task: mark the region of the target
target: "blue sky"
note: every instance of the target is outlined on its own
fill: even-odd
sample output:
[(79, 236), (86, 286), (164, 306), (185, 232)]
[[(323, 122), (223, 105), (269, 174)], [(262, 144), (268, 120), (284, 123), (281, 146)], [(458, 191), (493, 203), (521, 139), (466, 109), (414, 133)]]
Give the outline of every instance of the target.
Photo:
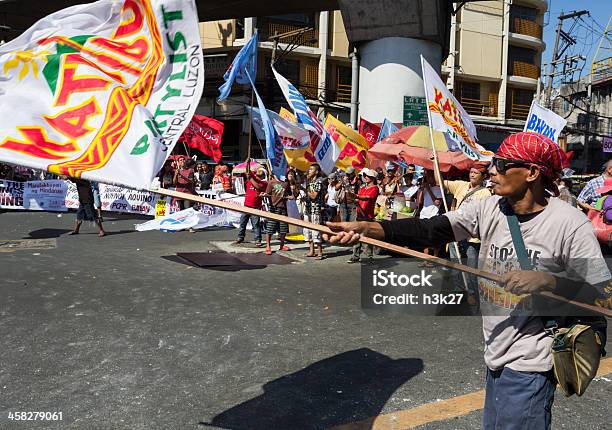
[[(548, 0), (550, 13), (545, 14), (545, 23), (549, 23), (544, 29), (544, 39), (547, 45), (543, 57), (543, 62), (548, 63), (552, 55), (555, 39), (555, 31), (559, 16), (562, 10), (564, 14), (574, 11), (585, 10), (590, 11), (591, 17), (604, 28), (605, 27), (612, 12), (612, 0)], [(601, 35), (602, 30), (594, 25), (595, 32), (591, 32), (592, 21), (589, 17), (583, 16), (584, 21), (579, 21), (580, 27), (577, 26), (572, 34), (578, 36), (579, 43), (572, 48), (574, 54), (581, 54), (587, 56), (587, 67), (584, 74), (588, 73), (586, 70), (590, 69), (590, 65), (597, 48)], [(565, 20), (563, 30), (568, 31), (571, 26), (573, 19)]]

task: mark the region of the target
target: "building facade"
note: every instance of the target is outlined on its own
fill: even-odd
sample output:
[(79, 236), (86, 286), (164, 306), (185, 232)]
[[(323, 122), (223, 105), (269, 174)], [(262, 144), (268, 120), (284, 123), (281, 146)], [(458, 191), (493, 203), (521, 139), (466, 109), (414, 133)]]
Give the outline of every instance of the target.
[[(329, 112), (348, 123), (351, 94), (351, 66), (349, 56), (349, 43), (340, 11), (228, 20), (200, 23), (206, 70), (205, 92), (198, 112), (224, 121), (227, 127), (224, 139), (224, 151), (231, 159), (240, 159), (247, 154), (249, 139), (249, 120), (244, 106), (250, 103), (250, 87), (235, 88), (226, 103), (219, 105), (215, 102), (225, 72), (235, 54), (257, 29), (260, 35), (259, 68), (256, 85), (268, 109), (277, 110), (285, 102), (269, 68), (274, 43), (268, 37), (301, 29), (307, 30), (296, 37), (284, 39), (279, 43), (280, 58), (276, 64), (277, 69), (296, 85), (320, 115)], [(538, 86), (542, 54), (546, 46), (542, 39), (544, 15), (548, 7), (545, 0), (499, 0), (495, 1), (465, 3), (452, 19), (448, 57), (442, 66), (442, 77), (477, 125), (480, 141), (484, 146), (495, 149), (507, 134), (522, 128)], [(252, 147), (259, 151), (258, 144), (251, 142)], [(289, 48), (294, 48), (290, 53), (281, 53)], [(412, 95), (402, 94), (397, 97)]]
[[(605, 137), (612, 138), (612, 56), (601, 60), (593, 65), (592, 74), (581, 78), (578, 82), (561, 86), (553, 95), (553, 110), (568, 121), (564, 134), (563, 145), (567, 151), (573, 151), (574, 155), (571, 164), (572, 169), (580, 173), (593, 173), (601, 171), (602, 164), (611, 157), (612, 153), (604, 152), (603, 141)], [(591, 83), (590, 97), (588, 87)]]
[(447, 80), (447, 86), (452, 89), (457, 99), (472, 118), (477, 126), (480, 141), (484, 146), (494, 149), (500, 144), (504, 136), (513, 131), (522, 130), (532, 101), (537, 90), (540, 76), (542, 54), (546, 47), (543, 38), (543, 24), (548, 2), (542, 0), (500, 0), (496, 1), (466, 3), (452, 19), (449, 55), (442, 67), (442, 74)]
[(297, 34), (279, 39), (276, 53), (275, 68), (298, 88), (321, 119), (328, 112), (348, 123), (351, 97), (351, 66), (349, 56), (349, 44), (340, 11), (324, 11), (318, 13), (232, 19), (200, 23), (200, 30), (206, 70), (204, 93), (197, 112), (223, 121), (226, 126), (223, 141), (223, 156), (233, 160), (245, 159), (249, 150), (249, 137), (251, 141), (251, 155), (261, 157), (266, 142), (260, 143), (250, 131), (250, 120), (245, 107), (252, 103), (250, 86), (234, 85), (230, 97), (220, 104), (216, 100), (219, 94), (218, 88), (223, 82), (223, 76), (236, 54), (257, 30), (259, 35), (258, 64), (256, 87), (267, 108), (278, 112), (281, 106), (287, 106), (270, 68), (274, 46), (271, 36), (292, 33)]

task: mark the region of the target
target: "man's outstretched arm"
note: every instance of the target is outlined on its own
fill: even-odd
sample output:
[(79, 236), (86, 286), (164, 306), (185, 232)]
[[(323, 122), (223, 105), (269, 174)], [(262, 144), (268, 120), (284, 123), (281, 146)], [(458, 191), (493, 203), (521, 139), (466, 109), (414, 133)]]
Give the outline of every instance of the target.
[(409, 218), (392, 221), (373, 222), (363, 221), (357, 222), (327, 223), (328, 227), (337, 234), (331, 236), (325, 235), (325, 239), (335, 244), (350, 245), (357, 243), (362, 236), (368, 237), (399, 245), (411, 247), (426, 247), (439, 245), (454, 241), (455, 237), (449, 220), (446, 216), (442, 215), (428, 219)]

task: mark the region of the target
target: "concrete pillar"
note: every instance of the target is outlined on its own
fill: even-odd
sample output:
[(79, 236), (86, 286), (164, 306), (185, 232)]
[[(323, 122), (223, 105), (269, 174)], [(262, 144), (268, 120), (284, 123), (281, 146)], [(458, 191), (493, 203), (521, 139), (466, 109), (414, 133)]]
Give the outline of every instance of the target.
[(356, 47), (350, 55), (352, 68), (351, 91), (351, 103), (350, 118), (350, 122), (353, 126), (353, 129), (359, 129), (359, 105), (358, 101), (359, 89), (359, 60)]
[(501, 80), (498, 97), (498, 118), (502, 120), (506, 120), (506, 106), (507, 98), (510, 97), (508, 89), (508, 62), (509, 40), (508, 42), (510, 25), (510, 9), (512, 0), (504, 0), (504, 10), (502, 44), (502, 61)]
[(447, 82), (447, 88), (452, 91), (454, 91), (455, 85), (456, 63), (456, 52), (457, 54), (456, 43), (457, 19), (455, 13), (451, 17), (450, 35), (449, 48), (449, 54), (447, 64), (450, 70)]
[(247, 18), (245, 18), (244, 25), (244, 30), (245, 40), (249, 40), (252, 36), (254, 34), (255, 26), (255, 18), (251, 17)]
[(430, 41), (413, 38), (397, 37), (386, 37), (360, 44), (359, 53), (360, 64), (359, 77), (359, 108), (360, 116), (371, 122), (382, 122), (385, 117), (395, 123), (401, 123), (403, 119), (403, 102), (404, 96), (424, 97), (424, 90), (421, 67), (420, 54), (439, 72), (442, 59), (442, 49), (440, 44)]
[(325, 101), (326, 99), (326, 89), (327, 67), (328, 50), (329, 28), (329, 11), (321, 11), (319, 17), (319, 29), (318, 42), (320, 53), (318, 76), (318, 94), (319, 98)]

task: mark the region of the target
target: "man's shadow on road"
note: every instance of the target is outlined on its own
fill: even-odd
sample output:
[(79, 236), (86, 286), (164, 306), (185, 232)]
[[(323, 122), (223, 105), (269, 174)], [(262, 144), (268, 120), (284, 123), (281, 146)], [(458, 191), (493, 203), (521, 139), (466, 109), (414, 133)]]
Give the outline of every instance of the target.
[(362, 348), (337, 355), (315, 363), (295, 373), (287, 375), (267, 383), (263, 387), (264, 393), (259, 396), (231, 408), (214, 417), (210, 423), (200, 422), (200, 426), (236, 430), (284, 430), (329, 429), (335, 426), (352, 422), (366, 420), (360, 428), (365, 430), (372, 427), (368, 419), (379, 415), (387, 401), (399, 387), (423, 370), (423, 361), (417, 358), (399, 359), (395, 360), (370, 349)]

